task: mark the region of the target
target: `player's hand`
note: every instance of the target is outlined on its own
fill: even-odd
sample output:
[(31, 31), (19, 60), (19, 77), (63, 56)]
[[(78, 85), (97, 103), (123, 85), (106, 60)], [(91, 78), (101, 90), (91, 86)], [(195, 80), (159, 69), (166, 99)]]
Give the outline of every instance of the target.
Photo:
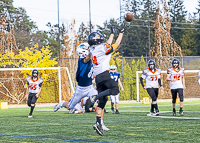
[(118, 28), (118, 29), (120, 33), (124, 33), (127, 27), (126, 26), (124, 23), (122, 23), (120, 28)]
[(122, 93), (124, 90), (122, 87), (121, 89)]
[(174, 82), (178, 79), (171, 79), (172, 82)]
[(34, 95), (36, 96), (37, 99), (39, 96), (39, 94)]
[(160, 89), (163, 90), (164, 90), (163, 86), (161, 86)]
[(146, 89), (146, 86), (144, 86), (144, 89)]
[(26, 99), (28, 99), (28, 94), (25, 95)]
[(115, 29), (111, 24), (110, 26), (111, 30), (111, 34), (115, 34)]
[(183, 86), (183, 90), (187, 89), (185, 88), (187, 87)]

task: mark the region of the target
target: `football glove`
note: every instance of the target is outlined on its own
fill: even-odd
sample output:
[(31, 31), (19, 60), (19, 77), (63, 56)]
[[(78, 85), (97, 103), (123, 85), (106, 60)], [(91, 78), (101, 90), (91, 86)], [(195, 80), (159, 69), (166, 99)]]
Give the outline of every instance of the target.
[(120, 33), (124, 33), (127, 27), (126, 26), (123, 22), (120, 27), (119, 29), (118, 27), (118, 29)]
[(111, 24), (110, 26), (111, 30), (111, 34), (115, 34), (115, 29)]

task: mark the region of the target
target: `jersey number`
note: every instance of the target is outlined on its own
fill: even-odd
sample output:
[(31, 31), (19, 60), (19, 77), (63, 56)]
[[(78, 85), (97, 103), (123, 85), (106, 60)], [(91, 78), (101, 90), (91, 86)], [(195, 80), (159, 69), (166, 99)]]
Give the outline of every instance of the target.
[(36, 90), (36, 85), (38, 84), (32, 84), (34, 83), (30, 84), (31, 90)]
[(157, 75), (149, 77), (151, 78), (151, 81), (157, 81)]
[(180, 80), (180, 77), (182, 76), (178, 75), (174, 75), (174, 79)]
[(92, 60), (95, 65), (98, 65), (96, 56), (92, 56)]

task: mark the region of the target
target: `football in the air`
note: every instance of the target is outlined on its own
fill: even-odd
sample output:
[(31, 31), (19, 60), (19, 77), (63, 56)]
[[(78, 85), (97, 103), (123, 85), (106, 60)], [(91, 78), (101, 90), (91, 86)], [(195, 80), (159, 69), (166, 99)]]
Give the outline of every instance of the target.
[(133, 19), (133, 14), (129, 12), (127, 13), (126, 13), (124, 17), (127, 22), (131, 22)]

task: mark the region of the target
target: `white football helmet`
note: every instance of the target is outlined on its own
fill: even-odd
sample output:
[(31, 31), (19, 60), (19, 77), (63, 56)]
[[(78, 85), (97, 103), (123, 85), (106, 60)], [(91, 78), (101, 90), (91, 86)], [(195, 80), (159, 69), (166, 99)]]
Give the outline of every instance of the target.
[(115, 65), (111, 65), (110, 68), (110, 72), (114, 72), (112, 73), (116, 72), (117, 67)]
[(89, 53), (88, 48), (89, 50), (89, 44), (87, 43), (81, 43), (77, 48), (76, 50), (78, 55), (81, 59), (85, 58)]

